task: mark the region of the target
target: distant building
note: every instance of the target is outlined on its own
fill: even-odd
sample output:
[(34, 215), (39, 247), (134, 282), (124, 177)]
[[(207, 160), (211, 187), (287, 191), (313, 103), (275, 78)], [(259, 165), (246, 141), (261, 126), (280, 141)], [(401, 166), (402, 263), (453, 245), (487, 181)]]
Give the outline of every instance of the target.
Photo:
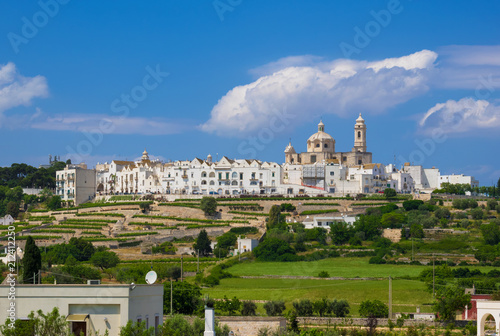
[(64, 169), (56, 172), (56, 195), (60, 196), (63, 201), (77, 205), (92, 200), (95, 195), (96, 189), (96, 171), (92, 169), (87, 169), (86, 164), (82, 163), (78, 165), (72, 164), (67, 165)]
[(237, 242), (237, 246), (239, 247), (235, 250), (235, 254), (240, 254), (245, 252), (249, 252), (253, 251), (254, 248), (258, 246), (259, 242), (260, 241), (256, 239), (244, 238), (238, 237)]
[(350, 152), (337, 152), (335, 148), (336, 141), (332, 136), (325, 132), (325, 125), (321, 120), (318, 126), (318, 132), (310, 136), (307, 142), (307, 152), (297, 153), (291, 143), (285, 148), (285, 162), (292, 164), (313, 164), (317, 162), (331, 163), (335, 163), (349, 166), (367, 164), (372, 162), (372, 152), (367, 152), (366, 129), (365, 121), (360, 114), (356, 121), (354, 128), (354, 146)]
[(356, 220), (356, 216), (350, 216), (343, 215), (339, 216), (331, 216), (313, 217), (313, 220), (309, 219), (302, 222), (306, 229), (320, 228), (324, 228), (330, 231), (330, 225), (339, 222), (343, 222), (349, 225), (353, 225)]
[(1, 218), (0, 219), (0, 225), (12, 225), (14, 222), (14, 218), (9, 214), (8, 214)]
[[(16, 284), (16, 298), (15, 302), (16, 314), (16, 319), (27, 320), (30, 313), (34, 311), (41, 310), (45, 313), (51, 312), (54, 307), (58, 308), (61, 315), (66, 316), (66, 320), (70, 323), (71, 332), (77, 335), (81, 332), (85, 335), (93, 335), (98, 332), (102, 335), (106, 332), (111, 336), (119, 336), (120, 328), (126, 325), (129, 320), (136, 322), (145, 321), (147, 327), (158, 327), (163, 321), (163, 285), (67, 285), (32, 285)], [(9, 307), (11, 301), (7, 298), (11, 286), (1, 285), (0, 290), (0, 307)], [(0, 321), (4, 321), (9, 317), (7, 309), (1, 308), (0, 313)]]
[(459, 184), (468, 184), (472, 186), (473, 188), (475, 187), (479, 187), (479, 181), (478, 181), (472, 176), (467, 176), (463, 174), (457, 175), (454, 174), (450, 175), (441, 175), (439, 178), (439, 188), (441, 188), (442, 183)]

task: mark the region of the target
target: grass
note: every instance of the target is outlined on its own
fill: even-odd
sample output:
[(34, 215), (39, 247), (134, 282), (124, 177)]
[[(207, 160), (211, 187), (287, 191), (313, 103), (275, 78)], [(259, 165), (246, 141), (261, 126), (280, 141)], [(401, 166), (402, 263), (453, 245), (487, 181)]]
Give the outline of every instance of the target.
[[(286, 302), (289, 309), (293, 300), (304, 299), (317, 300), (325, 297), (332, 299), (346, 299), (351, 307), (351, 315), (358, 315), (359, 304), (363, 301), (377, 299), (388, 304), (388, 280), (326, 280), (298, 279), (252, 279), (228, 278), (221, 280), (221, 285), (211, 288), (204, 289), (202, 294), (209, 294), (211, 298), (235, 297), (241, 300), (282, 300)], [(393, 290), (393, 310), (402, 312), (415, 311), (415, 307), (432, 302), (432, 295), (426, 291), (424, 283), (417, 280), (393, 280), (392, 284)], [(421, 311), (425, 311), (430, 307), (425, 307)]]
[(78, 217), (83, 216), (97, 216), (114, 217), (125, 217), (125, 215), (124, 214), (116, 213), (104, 213), (95, 212), (91, 213), (80, 213), (74, 214)]
[[(369, 257), (332, 258), (309, 262), (250, 262), (238, 264), (228, 269), (230, 273), (236, 276), (251, 276), (274, 275), (307, 276), (317, 276), (320, 271), (327, 271), (331, 277), (344, 277), (348, 278), (365, 277), (381, 278), (390, 276), (395, 277), (417, 277), (426, 267), (415, 265), (368, 264)], [(483, 272), (487, 272), (495, 267), (477, 267), (469, 266), (470, 269), (479, 269)]]

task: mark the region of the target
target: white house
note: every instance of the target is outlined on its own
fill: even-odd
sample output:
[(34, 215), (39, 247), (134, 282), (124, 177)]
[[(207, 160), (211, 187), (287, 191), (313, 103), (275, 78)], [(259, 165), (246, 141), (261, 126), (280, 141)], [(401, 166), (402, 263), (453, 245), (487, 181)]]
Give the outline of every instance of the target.
[(328, 230), (330, 229), (330, 225), (336, 222), (344, 222), (352, 226), (356, 220), (356, 216), (350, 216), (343, 215), (339, 216), (331, 216), (313, 217), (312, 221), (311, 219), (307, 218), (303, 223), (306, 229), (311, 229), (319, 227), (320, 228), (324, 228)]
[[(98, 332), (102, 335), (106, 332), (111, 336), (118, 336), (121, 327), (126, 325), (129, 320), (135, 321), (145, 321), (147, 327), (158, 327), (163, 322), (163, 285), (76, 285), (35, 285), (15, 284), (15, 301), (8, 298), (11, 286), (0, 285), (0, 321), (4, 321), (8, 318), (12, 317), (16, 319), (27, 320), (29, 314), (33, 311), (41, 310), (45, 313), (51, 312), (54, 307), (58, 308), (61, 315), (66, 316), (66, 320), (70, 322), (71, 331), (77, 335), (81, 332), (87, 336), (93, 335)], [(12, 303), (16, 304), (12, 313)]]
[(14, 223), (14, 219), (13, 218), (9, 213), (2, 218), (0, 218), (0, 225), (8, 225), (8, 226), (13, 224)]
[(238, 237), (237, 242), (238, 247), (235, 251), (235, 254), (240, 254), (245, 252), (249, 252), (253, 251), (254, 248), (258, 246), (259, 242), (260, 241), (256, 239), (244, 238)]

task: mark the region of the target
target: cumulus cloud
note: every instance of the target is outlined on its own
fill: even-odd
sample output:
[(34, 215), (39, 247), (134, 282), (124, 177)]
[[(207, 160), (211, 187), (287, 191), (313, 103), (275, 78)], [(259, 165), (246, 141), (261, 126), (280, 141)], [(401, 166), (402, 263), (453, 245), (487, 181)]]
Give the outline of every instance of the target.
[(42, 98), (48, 96), (48, 88), (46, 80), (44, 76), (26, 77), (19, 74), (14, 63), (8, 63), (4, 65), (0, 65), (0, 126), (3, 126), (2, 117), (3, 112), (14, 107), (30, 105), (32, 100), (38, 97)]
[[(333, 114), (341, 116), (353, 115), (360, 112), (380, 113), (420, 95), (428, 90), (428, 81), (438, 54), (426, 49), (407, 56), (372, 62), (341, 59), (332, 61), (318, 61), (310, 57), (292, 60), (281, 60), (263, 68), (262, 73), (273, 69), (273, 73), (262, 76), (252, 83), (233, 88), (213, 107), (210, 119), (199, 127), (204, 131), (226, 136), (246, 136), (269, 125), (273, 117), (280, 111), (285, 110), (288, 115), (287, 126), (291, 127), (326, 114)], [(290, 64), (298, 64), (306, 62), (310, 65), (302, 65), (286, 66)]]
[(457, 101), (453, 100), (449, 100), (445, 103), (440, 103), (429, 109), (419, 122), (420, 131), (430, 134), (438, 130), (442, 133), (447, 134), (455, 134), (475, 132), (477, 133), (483, 130), (492, 129), (500, 129), (500, 106), (491, 103), (485, 100), (477, 100), (473, 98), (464, 98)]
[(160, 135), (175, 134), (187, 130), (186, 124), (179, 121), (172, 122), (162, 118), (119, 117), (100, 114), (81, 114), (47, 115), (38, 108), (35, 114), (31, 115), (17, 116), (9, 118), (9, 127), (14, 128), (29, 128), (42, 130), (83, 132), (109, 134), (129, 134), (152, 135)]

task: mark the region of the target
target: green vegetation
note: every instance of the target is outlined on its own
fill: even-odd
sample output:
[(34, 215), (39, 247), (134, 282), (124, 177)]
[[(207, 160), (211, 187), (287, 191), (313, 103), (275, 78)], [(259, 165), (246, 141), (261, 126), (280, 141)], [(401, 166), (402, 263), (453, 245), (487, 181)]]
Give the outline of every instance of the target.
[(205, 229), (201, 230), (197, 238), (196, 242), (193, 246), (193, 248), (197, 251), (200, 256), (208, 256), (212, 251), (212, 249), (210, 245), (211, 243), (207, 233)]
[(30, 236), (28, 236), (25, 247), (25, 251), (24, 256), (22, 262), (23, 269), (22, 278), (24, 283), (33, 283), (33, 278), (41, 269), (41, 264), (42, 260), (40, 251), (35, 243), (34, 239)]
[(89, 216), (96, 216), (113, 217), (125, 217), (125, 215), (124, 214), (116, 213), (107, 213), (100, 212), (96, 213), (78, 213), (74, 214), (78, 217)]
[(206, 215), (211, 216), (215, 215), (217, 211), (217, 202), (215, 198), (213, 197), (208, 197), (206, 196), (201, 199), (200, 206), (200, 208)]
[(320, 214), (331, 213), (339, 212), (339, 210), (337, 209), (326, 209), (322, 210), (309, 210), (303, 211), (299, 214), (303, 216), (308, 215)]

